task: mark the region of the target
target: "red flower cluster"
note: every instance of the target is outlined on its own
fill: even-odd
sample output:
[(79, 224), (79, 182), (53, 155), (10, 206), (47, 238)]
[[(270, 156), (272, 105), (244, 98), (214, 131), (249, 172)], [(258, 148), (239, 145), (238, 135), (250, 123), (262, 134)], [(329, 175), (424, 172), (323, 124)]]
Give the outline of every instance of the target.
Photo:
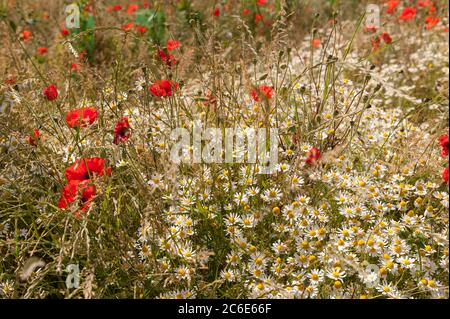
[(449, 153), (449, 135), (447, 134), (445, 134), (439, 137), (439, 143), (441, 147), (441, 156), (444, 157), (448, 155)]
[(261, 14), (257, 13), (255, 15), (255, 23), (258, 23), (263, 20), (263, 16)]
[(32, 36), (32, 32), (28, 30), (25, 30), (20, 33), (20, 38), (25, 41), (30, 39)]
[(425, 25), (426, 30), (429, 30), (436, 26), (440, 21), (440, 18), (433, 16), (429, 15), (431, 16), (426, 17), (425, 21), (426, 23), (426, 27)]
[(387, 13), (389, 14), (393, 14), (396, 8), (400, 3), (400, 1), (398, 0), (389, 0), (387, 3), (387, 8), (388, 6)]
[(110, 13), (114, 11), (116, 12), (122, 10), (122, 6), (119, 4), (115, 4), (117, 5), (113, 5), (106, 8), (106, 10), (109, 14)]
[(147, 28), (143, 26), (137, 25), (136, 28), (136, 32), (137, 32), (141, 34), (143, 34), (147, 32)]
[(408, 21), (414, 18), (416, 14), (417, 10), (416, 8), (412, 7), (406, 7), (402, 12), (399, 18), (400, 20), (404, 21)]
[(378, 50), (380, 46), (382, 40), (387, 44), (391, 44), (393, 40), (392, 39), (388, 32), (383, 32), (380, 36), (376, 36), (370, 40), (374, 51)]
[(149, 87), (149, 91), (155, 96), (160, 97), (166, 97), (171, 96), (173, 95), (173, 91), (177, 90), (179, 88), (179, 84), (178, 83), (166, 80), (158, 80)]
[(135, 23), (133, 22), (129, 22), (129, 23), (122, 25), (121, 28), (125, 31), (129, 31), (134, 28), (135, 28), (136, 32), (142, 34), (146, 33), (149, 30), (145, 27), (140, 25), (135, 25)]
[(119, 142), (124, 142), (128, 140), (130, 138), (131, 134), (131, 130), (128, 118), (124, 117), (118, 121), (114, 129), (114, 138), (113, 143), (115, 144), (119, 144)]
[(310, 151), (308, 152), (307, 157), (305, 163), (308, 165), (312, 165), (320, 159), (321, 155), (321, 153), (319, 149), (315, 147), (312, 147)]
[(218, 17), (219, 17), (221, 13), (219, 8), (215, 8), (212, 13), (213, 16)]
[(52, 84), (43, 90), (43, 94), (46, 98), (47, 100), (51, 101), (55, 100), (58, 96), (58, 93), (56, 85)]
[(312, 40), (311, 44), (313, 48), (317, 48), (320, 47), (321, 41), (319, 38), (316, 38)]
[(58, 207), (62, 209), (67, 209), (68, 205), (73, 203), (77, 200), (77, 195), (82, 195), (78, 197), (81, 201), (81, 209), (74, 214), (78, 217), (89, 207), (90, 203), (95, 196), (96, 190), (95, 186), (91, 182), (96, 176), (109, 175), (111, 172), (111, 168), (105, 168), (105, 160), (102, 158), (95, 157), (93, 158), (83, 158), (76, 161), (73, 165), (66, 169), (65, 174), (68, 182), (64, 187), (61, 193), (61, 196), (58, 202)]
[(66, 121), (69, 126), (69, 127), (73, 128), (78, 127), (86, 127), (93, 124), (95, 121), (97, 117), (97, 111), (95, 108), (91, 107), (87, 107), (83, 108), (80, 108), (69, 111), (66, 116)]
[(95, 196), (96, 189), (94, 185), (89, 185), (90, 181), (91, 180), (75, 181), (69, 181), (64, 187), (61, 193), (61, 196), (58, 202), (58, 208), (66, 209), (69, 204), (75, 202), (77, 195), (80, 194), (80, 198), (82, 205), (80, 211), (75, 213), (78, 218), (80, 213), (85, 211), (89, 206), (91, 201)]
[(62, 29), (61, 27), (60, 33), (62, 37), (66, 37), (66, 36), (70, 35), (70, 30), (66, 29), (68, 28), (63, 27)]
[[(449, 155), (449, 136), (448, 134), (444, 134), (439, 137), (439, 143), (441, 147), (441, 152), (440, 154), (443, 158), (444, 157)], [(449, 167), (445, 168), (442, 174), (442, 177), (444, 181), (448, 184), (449, 182)]]
[(442, 177), (444, 181), (448, 184), (449, 182), (449, 168), (447, 168), (449, 167), (445, 168), (442, 174)]
[(17, 79), (17, 77), (16, 76), (12, 76), (10, 77), (5, 79), (3, 82), (5, 85), (12, 85), (16, 83)]
[(85, 158), (77, 160), (73, 165), (66, 169), (65, 174), (68, 181), (74, 180), (78, 180), (80, 181), (90, 179), (96, 176), (109, 175), (111, 171), (111, 168), (105, 168), (105, 159), (97, 157), (91, 158)]
[(34, 129), (33, 132), (33, 136), (31, 136), (31, 135), (27, 137), (27, 142), (32, 146), (37, 146), (36, 143), (39, 140), (40, 136), (40, 131), (38, 129)]
[(265, 98), (270, 99), (273, 97), (273, 88), (269, 86), (263, 85), (262, 85), (257, 88), (252, 90), (251, 95), (253, 99), (255, 102), (259, 102), (260, 100), (260, 96), (264, 96)]
[(157, 52), (157, 58), (166, 63), (166, 65), (170, 67), (176, 64), (176, 60), (174, 56), (172, 54), (168, 53), (161, 49), (158, 49)]
[(377, 27), (374, 25), (366, 25), (363, 30), (364, 33), (375, 33), (377, 31)]
[(392, 39), (390, 35), (388, 34), (390, 33), (384, 32), (381, 35), (381, 37), (386, 44), (390, 44), (392, 43)]
[(49, 50), (45, 47), (38, 47), (37, 50), (38, 54), (43, 55), (47, 53), (48, 51)]
[(420, 7), (427, 7), (432, 5), (433, 4), (432, 1), (428, 0), (419, 0), (417, 4)]
[(181, 42), (176, 40), (170, 39), (166, 41), (166, 47), (168, 51), (171, 51), (180, 47), (181, 46)]
[(126, 10), (127, 15), (128, 14), (132, 14), (137, 10), (139, 9), (139, 6), (136, 4), (130, 4)]
[(375, 51), (379, 49), (381, 43), (381, 39), (377, 36), (371, 39), (372, 49)]
[(428, 8), (428, 13), (431, 14), (435, 13), (437, 10), (437, 9), (434, 4), (433, 1), (427, 0), (419, 0), (417, 4), (420, 7), (424, 8)]
[(132, 29), (135, 25), (134, 22), (130, 22), (130, 23), (123, 25), (121, 27), (123, 30), (128, 31)]
[(181, 46), (181, 42), (176, 40), (170, 39), (166, 41), (166, 48), (164, 49), (158, 49), (157, 52), (157, 58), (162, 61), (166, 63), (166, 65), (170, 67), (176, 64), (177, 62), (175, 58), (171, 53), (170, 55), (170, 51), (174, 50), (180, 47)]

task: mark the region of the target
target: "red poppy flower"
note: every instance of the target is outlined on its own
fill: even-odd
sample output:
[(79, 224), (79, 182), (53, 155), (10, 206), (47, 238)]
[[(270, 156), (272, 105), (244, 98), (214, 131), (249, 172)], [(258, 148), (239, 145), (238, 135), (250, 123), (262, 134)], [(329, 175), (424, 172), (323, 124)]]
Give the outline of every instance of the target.
[(105, 159), (97, 157), (91, 158), (83, 158), (76, 161), (76, 162), (66, 169), (65, 174), (68, 181), (76, 180), (81, 181), (89, 179), (95, 176), (109, 175), (111, 172), (111, 167), (105, 168)]
[(257, 0), (256, 4), (259, 6), (265, 5), (267, 2), (267, 0)]
[(70, 35), (70, 30), (67, 29), (63, 27), (62, 29), (61, 27), (60, 33), (62, 37), (66, 37), (66, 36)]
[(84, 11), (92, 14), (94, 13), (94, 9), (92, 5), (93, 4), (87, 4), (83, 9)]
[(12, 77), (6, 79), (2, 82), (6, 85), (12, 85), (16, 83), (17, 79), (17, 77), (16, 76), (12, 76)]
[(251, 95), (253, 99), (255, 102), (259, 102), (260, 100), (260, 95), (262, 95), (268, 99), (271, 99), (273, 96), (273, 88), (269, 86), (264, 85), (260, 85), (257, 89), (252, 90)]
[(90, 180), (85, 180), (83, 181), (71, 181), (65, 186), (61, 192), (61, 196), (58, 202), (58, 208), (65, 209), (71, 204), (75, 202), (78, 198), (79, 200), (80, 209), (75, 213), (75, 217), (79, 218), (81, 214), (85, 212), (90, 205), (91, 201), (95, 198), (96, 190), (95, 185), (90, 184)]
[(449, 168), (447, 168), (449, 167), (445, 168), (442, 174), (442, 177), (444, 181), (448, 184), (449, 182)]
[(176, 64), (177, 63), (176, 60), (173, 55), (164, 52), (164, 50), (158, 49), (157, 54), (157, 58), (164, 62), (170, 67)]
[(318, 48), (320, 46), (321, 42), (322, 41), (318, 38), (316, 38), (312, 40), (312, 44), (313, 48)]
[(181, 46), (181, 42), (176, 40), (169, 39), (168, 41), (167, 39), (166, 47), (168, 51), (171, 51), (175, 49), (180, 47)]
[(118, 121), (114, 129), (114, 138), (113, 143), (115, 144), (119, 144), (119, 142), (124, 142), (128, 140), (130, 138), (131, 134), (129, 121), (127, 117), (124, 117)]
[(43, 90), (43, 94), (46, 98), (47, 100), (51, 101), (55, 100), (58, 96), (58, 93), (56, 85), (52, 84)]
[(28, 144), (33, 145), (31, 146), (36, 146), (36, 142), (39, 140), (40, 136), (40, 131), (38, 129), (34, 129), (33, 134), (33, 136), (28, 136), (27, 139)]
[(260, 22), (263, 18), (261, 14), (257, 13), (255, 15), (255, 23), (256, 23)]
[(132, 14), (137, 10), (139, 9), (139, 6), (136, 4), (130, 4), (126, 10), (127, 15), (128, 14)]
[(440, 18), (433, 16), (429, 16), (425, 18), (426, 26), (426, 30), (429, 30), (436, 26), (440, 21)]
[(79, 67), (76, 63), (71, 63), (70, 68), (72, 69), (70, 70), (74, 72), (78, 71)]
[(428, 11), (429, 14), (432, 14), (436, 12), (437, 10), (437, 8), (435, 6), (431, 6)]
[(143, 34), (147, 32), (147, 28), (143, 26), (137, 25), (136, 27), (136, 31), (141, 34)]
[(124, 30), (127, 31), (131, 30), (134, 26), (135, 25), (134, 22), (130, 22), (130, 23), (123, 25), (120, 27)]
[(21, 39), (25, 41), (31, 38), (32, 36), (32, 32), (28, 30), (23, 30), (25, 31), (22, 31), (20, 35)]
[(388, 6), (387, 13), (390, 14), (394, 13), (394, 12), (396, 8), (400, 3), (400, 1), (398, 0), (389, 0), (387, 3), (387, 8)]
[(432, 5), (433, 4), (432, 1), (428, 0), (419, 0), (417, 4), (417, 6), (422, 7), (427, 7)]
[(417, 9), (412, 7), (406, 7), (402, 12), (399, 18), (400, 20), (404, 21), (408, 21), (414, 18), (416, 14)]
[(68, 112), (66, 116), (66, 121), (69, 126), (69, 127), (73, 128), (78, 127), (86, 127), (93, 124), (95, 121), (97, 117), (97, 111), (95, 108), (91, 107), (84, 107), (86, 108), (82, 108), (74, 109)]
[(375, 51), (379, 49), (381, 43), (381, 39), (377, 36), (371, 39), (372, 49)]
[(76, 180), (69, 181), (64, 187), (61, 192), (61, 197), (58, 202), (58, 208), (67, 208), (68, 205), (74, 202), (76, 197), (78, 193), (81, 195), (81, 199), (85, 202), (91, 200), (95, 193), (95, 186), (93, 185), (89, 186), (88, 184), (91, 182), (90, 178), (82, 181)]
[(74, 203), (78, 198), (80, 201), (81, 208), (75, 213), (77, 217), (89, 207), (91, 200), (95, 197), (96, 191), (95, 186), (91, 184), (91, 178), (96, 176), (107, 175), (111, 173), (111, 168), (105, 168), (105, 160), (101, 158), (96, 157), (92, 158), (86, 158), (77, 160), (73, 165), (66, 169), (66, 177), (68, 182), (64, 187), (61, 193), (61, 196), (58, 202), (58, 207), (64, 209), (70, 204)]
[(321, 155), (321, 153), (319, 149), (315, 147), (312, 147), (310, 151), (308, 152), (307, 157), (305, 163), (309, 165), (313, 165), (314, 163), (320, 159)]
[(174, 91), (179, 88), (179, 87), (178, 83), (169, 81), (167, 80), (158, 80), (150, 86), (149, 91), (155, 96), (159, 97), (163, 97), (172, 96)]
[(375, 33), (377, 31), (377, 27), (374, 25), (366, 25), (363, 31), (365, 33)]
[(252, 11), (249, 9), (247, 8), (243, 10), (242, 14), (245, 15), (249, 15)]
[(212, 16), (219, 17), (220, 15), (220, 9), (218, 8), (216, 8), (214, 9), (212, 14), (214, 15)]
[(45, 54), (49, 51), (48, 50), (46, 47), (38, 47), (37, 50), (38, 54), (44, 55)]
[(381, 35), (381, 37), (386, 44), (390, 44), (392, 43), (392, 39), (390, 35), (388, 34), (390, 33), (384, 32)]
[(448, 155), (449, 153), (449, 135), (447, 134), (445, 134), (439, 137), (439, 143), (441, 147), (441, 156), (444, 157)]
[(114, 5), (107, 7), (106, 11), (109, 13), (113, 12), (114, 11), (118, 12), (118, 11), (122, 10), (122, 6), (119, 4), (115, 4), (117, 5)]

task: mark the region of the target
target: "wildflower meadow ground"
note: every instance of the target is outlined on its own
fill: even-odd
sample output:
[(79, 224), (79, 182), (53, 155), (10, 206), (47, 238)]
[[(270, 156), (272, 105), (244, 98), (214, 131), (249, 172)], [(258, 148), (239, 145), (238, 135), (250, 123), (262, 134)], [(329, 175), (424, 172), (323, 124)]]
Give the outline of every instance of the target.
[(36, 1), (0, 0), (0, 298), (296, 298), (347, 299), (398, 298), (431, 299), (449, 297), (449, 35), (448, 0), (224, 0)]

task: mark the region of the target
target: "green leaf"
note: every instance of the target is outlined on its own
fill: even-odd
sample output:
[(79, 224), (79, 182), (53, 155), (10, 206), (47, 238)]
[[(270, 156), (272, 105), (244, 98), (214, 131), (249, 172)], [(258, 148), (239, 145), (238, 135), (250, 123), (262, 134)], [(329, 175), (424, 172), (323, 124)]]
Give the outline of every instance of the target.
[(93, 15), (89, 15), (87, 21), (86, 25), (86, 29), (93, 29), (94, 27), (94, 17)]
[(147, 33), (150, 39), (155, 43), (160, 44), (164, 42), (165, 38), (165, 25), (166, 17), (164, 12), (154, 11), (149, 9), (140, 10), (136, 11), (136, 15), (135, 24), (143, 26), (149, 29)]
[(14, 32), (16, 31), (17, 27), (15, 23), (13, 22), (15, 21), (9, 20), (9, 23)]

